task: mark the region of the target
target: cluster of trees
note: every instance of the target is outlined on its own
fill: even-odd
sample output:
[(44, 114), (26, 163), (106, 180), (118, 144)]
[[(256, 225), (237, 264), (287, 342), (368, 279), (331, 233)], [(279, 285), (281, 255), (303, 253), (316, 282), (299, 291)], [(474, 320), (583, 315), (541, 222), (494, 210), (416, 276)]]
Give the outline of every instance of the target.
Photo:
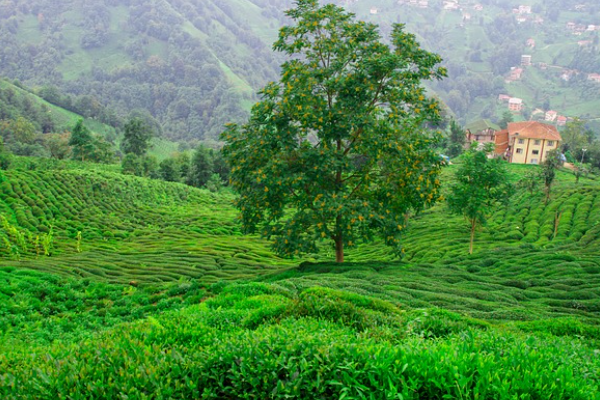
[(147, 154), (139, 155), (132, 153), (127, 153), (124, 157), (121, 164), (123, 173), (154, 179), (160, 179), (171, 182), (178, 182), (197, 187), (205, 187), (212, 191), (217, 191), (223, 186), (227, 185), (229, 177), (229, 169), (220, 151), (215, 150), (202, 146), (198, 146), (191, 156), (187, 153), (179, 153), (163, 160), (159, 163), (155, 157)]
[(191, 157), (185, 152), (166, 158), (159, 163), (155, 156), (146, 154), (150, 148), (150, 141), (154, 135), (153, 128), (140, 118), (133, 118), (125, 124), (123, 141), (121, 143), (121, 150), (125, 153), (121, 163), (122, 173), (155, 179), (160, 179), (171, 182), (179, 182), (198, 187), (206, 187), (214, 191), (219, 190), (228, 180), (229, 170), (220, 152), (200, 146), (194, 151)]
[(76, 96), (63, 93), (56, 86), (46, 85), (36, 91), (36, 94), (48, 102), (67, 110), (75, 113), (87, 118), (93, 118), (107, 125), (117, 128), (123, 126), (123, 117), (118, 114), (114, 109), (105, 106), (94, 96), (87, 94), (83, 94)]
[[(115, 0), (69, 6), (48, 0), (37, 0), (24, 5), (13, 2), (3, 3), (1, 12), (8, 17), (0, 20), (0, 39), (4, 45), (0, 47), (0, 74), (34, 85), (52, 81), (62, 90), (79, 97), (74, 100), (57, 96), (54, 88), (44, 88), (42, 96), (52, 102), (86, 117), (92, 117), (114, 126), (119, 124), (119, 115), (112, 110), (124, 110), (126, 114), (135, 109), (146, 109), (154, 115), (172, 139), (191, 141), (217, 139), (226, 120), (240, 120), (248, 116), (244, 104), (253, 99), (254, 90), (273, 78), (277, 70), (270, 47), (256, 34), (243, 13), (218, 1), (176, 0), (165, 1)], [(78, 79), (64, 80), (61, 72), (68, 57), (75, 53), (94, 58), (87, 51), (121, 42), (123, 65), (105, 67), (96, 65), (78, 75)], [(21, 40), (23, 19), (27, 16), (37, 18), (39, 39), (31, 43)], [(79, 47), (74, 47), (65, 41), (65, 27), (81, 30)], [(280, 16), (290, 1), (281, 0), (269, 5), (265, 21), (274, 18), (270, 15), (275, 12)], [(127, 8), (127, 20), (119, 23), (118, 31), (112, 31), (117, 6)], [(80, 14), (80, 22), (65, 20), (63, 14), (68, 11)], [(201, 41), (199, 35), (208, 37)], [(233, 86), (232, 81), (241, 82)]]

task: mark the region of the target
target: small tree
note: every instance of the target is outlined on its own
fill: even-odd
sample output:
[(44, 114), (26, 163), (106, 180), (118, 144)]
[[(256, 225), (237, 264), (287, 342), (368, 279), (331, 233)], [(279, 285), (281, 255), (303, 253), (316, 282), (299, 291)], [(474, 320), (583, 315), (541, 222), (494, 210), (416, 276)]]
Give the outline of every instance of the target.
[(546, 196), (545, 201), (547, 205), (550, 200), (551, 191), (551, 187), (554, 181), (556, 174), (556, 170), (560, 164), (560, 153), (558, 149), (547, 152), (546, 158), (542, 164), (542, 168), (541, 175), (544, 181)]
[(273, 240), (273, 248), (279, 254), (290, 257), (298, 254), (318, 251), (318, 242), (326, 240), (334, 244), (337, 263), (344, 261), (344, 247), (371, 240), (376, 233), (399, 253), (401, 249), (398, 237), (405, 224), (405, 215), (412, 210), (418, 211), (437, 201), (441, 161), (433, 148), (439, 136), (425, 133), (422, 127), (425, 122), (439, 120), (439, 106), (436, 101), (427, 97), (420, 81), (444, 77), (445, 70), (437, 67), (442, 58), (420, 48), (413, 35), (406, 33), (402, 25), (394, 25), (391, 34), (391, 47), (381, 41), (377, 26), (353, 19), (354, 15), (330, 3), (320, 7), (317, 0), (297, 0), (297, 7), (286, 12), (295, 24), (281, 29), (274, 49), (288, 55), (291, 59), (283, 64), (280, 81), (269, 83), (260, 93), (263, 99), (253, 107), (250, 121), (242, 127), (230, 124), (223, 136), (227, 144), (222, 150), (231, 167), (230, 181), (240, 195), (238, 202), (244, 231), (248, 233), (259, 232), (265, 237)]
[(72, 146), (72, 158), (83, 161), (93, 152), (94, 148), (94, 139), (89, 129), (83, 125), (83, 120), (79, 119), (72, 131), (69, 141), (69, 146)]
[(581, 176), (585, 176), (589, 173), (589, 169), (583, 164), (579, 162), (575, 162), (577, 163), (574, 163), (574, 172), (576, 179), (576, 184), (578, 184), (581, 177)]
[(179, 166), (174, 158), (168, 158), (160, 162), (159, 168), (159, 174), (162, 180), (171, 182), (175, 182), (179, 181), (180, 175), (180, 170)]
[(122, 173), (128, 175), (143, 176), (144, 172), (144, 167), (141, 158), (132, 153), (127, 153), (122, 160), (121, 167)]
[(213, 172), (213, 156), (211, 150), (201, 145), (195, 151), (192, 157), (187, 183), (196, 187), (202, 187), (207, 184)]
[(524, 189), (528, 191), (530, 195), (534, 193), (539, 186), (540, 175), (539, 171), (527, 171), (524, 175), (518, 182), (517, 184), (519, 188)]
[(448, 201), (449, 208), (452, 213), (464, 215), (469, 222), (470, 228), (470, 237), (469, 254), (472, 254), (475, 235), (477, 227), (486, 223), (486, 217), (498, 203), (503, 203), (507, 201), (512, 191), (512, 187), (507, 180), (507, 173), (504, 161), (498, 158), (489, 159), (485, 151), (479, 151), (473, 148), (463, 155), (463, 161), (455, 175), (456, 183), (451, 186)]
[(8, 170), (12, 162), (12, 157), (10, 153), (5, 149), (4, 144), (2, 137), (0, 137), (0, 170)]
[(125, 154), (132, 153), (142, 157), (147, 152), (150, 147), (150, 141), (153, 136), (153, 132), (149, 125), (145, 123), (142, 119), (137, 118), (133, 118), (126, 123), (124, 127), (124, 138), (121, 144), (122, 149)]
[(450, 125), (450, 130), (448, 150), (448, 156), (452, 157), (456, 157), (463, 153), (466, 142), (466, 137), (464, 129), (456, 122), (456, 120), (452, 119)]
[(513, 122), (514, 120), (513, 114), (509, 111), (505, 111), (502, 116), (502, 118), (499, 123), (499, 126), (503, 129), (507, 129), (509, 123)]

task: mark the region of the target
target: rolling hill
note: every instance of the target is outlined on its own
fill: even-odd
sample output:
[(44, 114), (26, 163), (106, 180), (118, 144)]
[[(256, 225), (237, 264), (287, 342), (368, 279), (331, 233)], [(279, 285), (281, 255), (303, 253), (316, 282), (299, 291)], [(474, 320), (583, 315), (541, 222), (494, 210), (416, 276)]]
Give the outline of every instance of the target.
[[(243, 119), (254, 101), (256, 91), (269, 81), (277, 78), (281, 56), (270, 51), (278, 29), (285, 21), (283, 11), (292, 5), (288, 0), (268, 1), (252, 0), (198, 1), (155, 0), (148, 2), (117, 0), (88, 5), (72, 1), (51, 2), (47, 0), (38, 0), (34, 3), (7, 2), (1, 9), (0, 37), (4, 44), (0, 52), (0, 74), (32, 86), (49, 89), (56, 87), (74, 95), (87, 95), (121, 115), (135, 109), (147, 110), (159, 120), (167, 138), (182, 141), (217, 140), (224, 123)], [(500, 94), (522, 98), (526, 107), (515, 119), (543, 118), (541, 111), (553, 110), (566, 117), (584, 117), (592, 127), (597, 127), (600, 85), (587, 78), (589, 74), (600, 73), (596, 61), (599, 50), (595, 26), (600, 24), (599, 8), (593, 1), (537, 2), (532, 0), (514, 1), (450, 1), (367, 0), (363, 1), (335, 1), (367, 21), (379, 24), (385, 37), (394, 23), (405, 23), (426, 49), (441, 54), (449, 71), (449, 78), (430, 87), (448, 106), (451, 111), (463, 124), (482, 117), (499, 120), (508, 107), (497, 100)], [(521, 66), (521, 55), (531, 55), (531, 65)], [(523, 68), (519, 74), (513, 74), (510, 68)]]
[[(29, 397), (48, 399), (68, 392), (72, 398), (107, 398), (126, 395), (130, 398), (234, 398), (250, 394), (262, 398), (337, 398), (343, 395), (369, 399), (367, 393), (387, 393), (385, 398), (421, 399), (449, 397), (511, 399), (518, 393), (545, 399), (598, 399), (600, 316), (600, 211), (597, 180), (582, 178), (577, 185), (571, 172), (560, 171), (550, 204), (544, 205), (542, 193), (519, 192), (508, 207), (497, 209), (477, 237), (475, 254), (468, 255), (468, 228), (461, 218), (449, 216), (442, 203), (415, 218), (403, 238), (407, 256), (396, 261), (381, 244), (362, 244), (348, 253), (346, 265), (331, 264), (327, 250), (298, 261), (274, 258), (264, 240), (240, 234), (230, 193), (214, 193), (177, 184), (119, 175), (100, 165), (64, 164), (59, 167), (4, 171), (0, 177), (0, 214), (3, 220), (0, 236), (0, 395), (7, 399)], [(536, 166), (512, 166), (511, 171), (514, 181)], [(449, 166), (444, 181), (448, 182), (455, 166)]]

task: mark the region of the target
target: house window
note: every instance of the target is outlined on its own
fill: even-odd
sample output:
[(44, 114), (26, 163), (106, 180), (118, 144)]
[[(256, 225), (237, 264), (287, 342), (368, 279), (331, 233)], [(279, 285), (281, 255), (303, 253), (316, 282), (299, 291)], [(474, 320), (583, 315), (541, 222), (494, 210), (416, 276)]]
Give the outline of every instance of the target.
[(532, 153), (532, 155), (539, 155), (539, 150), (533, 150)]
[(541, 144), (541, 140), (535, 140), (534, 143), (534, 145), (540, 145)]
[(523, 153), (523, 149), (521, 148), (517, 148), (516, 151), (517, 154), (521, 154)]
[(518, 144), (524, 144), (524, 139), (518, 139)]
[(550, 147), (554, 146), (554, 141), (551, 141), (551, 140), (547, 142), (548, 147)]
[(531, 164), (538, 164), (538, 159), (536, 158), (532, 158), (531, 160)]

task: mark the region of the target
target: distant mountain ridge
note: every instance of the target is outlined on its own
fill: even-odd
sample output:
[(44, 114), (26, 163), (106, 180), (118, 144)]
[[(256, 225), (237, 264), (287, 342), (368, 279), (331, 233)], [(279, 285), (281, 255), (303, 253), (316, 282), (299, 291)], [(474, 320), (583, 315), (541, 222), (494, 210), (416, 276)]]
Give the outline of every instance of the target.
[(72, 94), (88, 94), (121, 113), (135, 109), (147, 109), (162, 123), (168, 137), (181, 140), (202, 139), (215, 139), (226, 121), (243, 117), (254, 99), (254, 91), (277, 76), (278, 64), (273, 58), (270, 46), (276, 35), (285, 1), (243, 0), (110, 0), (94, 2), (36, 0), (4, 2), (0, 7), (0, 41), (4, 44), (0, 49), (0, 74), (22, 81), (31, 86), (55, 86)]
[[(293, 5), (293, 0), (104, 0), (92, 4), (71, 0), (10, 0), (0, 4), (0, 75), (20, 80), (32, 87), (49, 86), (74, 95), (87, 95), (123, 116), (136, 109), (146, 109), (160, 122), (167, 138), (180, 141), (217, 140), (225, 122), (243, 120), (256, 98), (256, 91), (269, 81), (277, 78), (282, 57), (270, 49), (280, 26), (286, 23), (283, 11)], [(515, 120), (542, 118), (548, 110), (567, 117), (580, 116), (591, 121), (600, 118), (600, 85), (592, 77), (600, 73), (600, 49), (597, 30), (588, 27), (600, 26), (600, 4), (592, 0), (537, 1), (531, 0), (359, 0), (334, 0), (361, 18), (380, 25), (383, 37), (387, 36), (393, 23), (404, 23), (426, 49), (441, 54), (449, 71), (449, 78), (429, 86), (433, 93), (445, 102), (455, 117), (464, 124), (480, 118), (498, 121), (508, 107), (498, 99), (500, 95), (523, 99), (524, 109), (514, 115)], [(522, 65), (522, 55), (530, 55), (531, 65)]]

